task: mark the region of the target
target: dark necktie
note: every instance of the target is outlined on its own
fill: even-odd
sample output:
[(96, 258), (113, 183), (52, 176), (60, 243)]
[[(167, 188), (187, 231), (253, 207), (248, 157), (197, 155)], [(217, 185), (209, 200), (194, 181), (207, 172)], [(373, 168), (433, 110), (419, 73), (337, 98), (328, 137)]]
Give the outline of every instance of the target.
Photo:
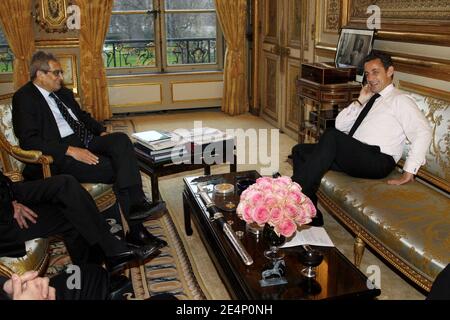
[(379, 96), (380, 98), (380, 94), (376, 93), (370, 98), (370, 99), (366, 105), (360, 113), (358, 117), (352, 127), (349, 133), (349, 136), (353, 136), (353, 135), (362, 122), (365, 117), (366, 117), (373, 105), (375, 101)]
[(78, 136), (85, 147), (87, 148), (94, 135), (85, 127), (84, 123), (78, 121), (72, 117), (69, 113), (68, 109), (65, 105), (54, 93), (50, 93), (50, 97), (56, 102), (57, 106), (61, 113), (63, 117), (67, 122), (76, 135)]

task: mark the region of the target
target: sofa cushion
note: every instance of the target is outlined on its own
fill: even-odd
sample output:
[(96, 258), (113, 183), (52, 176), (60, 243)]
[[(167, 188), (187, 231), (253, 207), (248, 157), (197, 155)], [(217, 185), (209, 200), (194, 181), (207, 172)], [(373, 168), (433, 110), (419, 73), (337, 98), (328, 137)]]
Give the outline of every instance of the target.
[[(425, 96), (420, 94), (408, 92), (408, 93), (415, 101), (428, 120), (432, 129), (433, 135), (431, 144), (426, 155), (426, 163), (422, 168), (434, 176), (440, 178), (445, 181), (450, 181), (450, 130), (449, 132), (450, 124), (450, 102), (440, 99)], [(409, 150), (409, 145), (407, 144), (402, 157), (405, 160)]]
[(340, 206), (350, 217), (387, 248), (407, 263), (415, 270), (431, 280), (450, 262), (450, 200), (447, 196), (417, 181), (401, 186), (392, 186), (387, 184), (387, 180), (399, 176), (399, 172), (394, 172), (386, 178), (378, 180), (358, 179), (339, 172), (329, 171), (322, 180), (320, 190)]
[[(12, 106), (11, 102), (6, 102), (0, 105), (0, 130), (3, 134), (9, 143), (14, 146), (19, 144), (18, 140), (14, 133), (12, 122)], [(12, 157), (9, 157), (13, 170), (21, 172), (24, 168), (24, 164), (17, 160)]]

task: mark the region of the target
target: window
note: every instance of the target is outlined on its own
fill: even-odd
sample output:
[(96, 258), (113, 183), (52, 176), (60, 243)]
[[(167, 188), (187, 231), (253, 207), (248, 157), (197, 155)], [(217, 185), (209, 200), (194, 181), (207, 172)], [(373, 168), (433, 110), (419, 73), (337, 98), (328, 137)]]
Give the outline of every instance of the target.
[(217, 20), (215, 11), (214, 0), (193, 1), (175, 0), (165, 0), (165, 9), (166, 53), (167, 65), (215, 63), (216, 59)]
[(174, 0), (115, 0), (109, 29), (104, 47), (104, 58), (105, 66), (112, 69), (125, 68), (135, 70), (165, 71), (206, 69), (219, 68), (219, 63), (221, 59), (222, 37), (218, 25), (215, 9), (214, 0), (200, 0), (196, 1)]
[(14, 57), (5, 37), (2, 29), (0, 27), (0, 73), (11, 73), (13, 70), (13, 63)]

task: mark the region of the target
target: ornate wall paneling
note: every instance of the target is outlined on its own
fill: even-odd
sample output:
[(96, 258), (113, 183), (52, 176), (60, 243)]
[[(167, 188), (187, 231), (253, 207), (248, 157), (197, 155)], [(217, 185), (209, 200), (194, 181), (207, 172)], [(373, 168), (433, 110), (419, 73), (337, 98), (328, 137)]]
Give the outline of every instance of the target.
[(298, 125), (299, 121), (298, 120), (299, 100), (296, 94), (296, 84), (297, 80), (300, 76), (300, 62), (302, 58), (302, 53), (305, 49), (303, 45), (305, 42), (305, 31), (307, 23), (307, 12), (308, 0), (289, 0), (288, 5), (287, 41), (287, 48), (289, 48), (289, 53), (287, 56), (286, 87), (285, 98), (287, 111), (284, 114), (283, 127), (293, 132), (297, 133), (299, 129)]
[(413, 43), (418, 43), (450, 46), (450, 1), (434, 0), (421, 1), (413, 0), (343, 0), (348, 2), (347, 17), (342, 17), (348, 21), (348, 26), (365, 27), (367, 19), (370, 15), (366, 13), (366, 9), (369, 5), (374, 4), (381, 8), (381, 23), (382, 27), (378, 33), (377, 39), (381, 40), (398, 41)]
[[(387, 0), (374, 1), (366, 0), (323, 0), (317, 2), (316, 11), (316, 19), (322, 23), (316, 26), (316, 35), (315, 56), (322, 61), (333, 60), (335, 56), (338, 31), (336, 31), (337, 21), (343, 25), (361, 28), (366, 28), (366, 22), (369, 15), (365, 11), (370, 4), (377, 4), (381, 9), (381, 30), (378, 31), (375, 39), (396, 42), (402, 42), (432, 45), (450, 46), (450, 1), (431, 0), (427, 1)], [(392, 45), (392, 51), (384, 51), (392, 56), (397, 71), (450, 82), (450, 60), (443, 58), (429, 57), (426, 52), (415, 54), (404, 53), (397, 50)], [(340, 19), (335, 18), (340, 14)]]
[(261, 116), (269, 122), (280, 129), (285, 133), (296, 138), (298, 130), (298, 118), (299, 102), (296, 93), (296, 82), (300, 75), (300, 66), (303, 56), (305, 39), (310, 35), (305, 34), (307, 19), (308, 0), (261, 0), (261, 11), (262, 31), (259, 35), (261, 39), (260, 60), (259, 66), (260, 70), (260, 78), (259, 95), (261, 103)]
[(338, 34), (341, 27), (341, 16), (342, 0), (325, 0), (325, 17), (323, 21), (323, 32), (327, 33)]

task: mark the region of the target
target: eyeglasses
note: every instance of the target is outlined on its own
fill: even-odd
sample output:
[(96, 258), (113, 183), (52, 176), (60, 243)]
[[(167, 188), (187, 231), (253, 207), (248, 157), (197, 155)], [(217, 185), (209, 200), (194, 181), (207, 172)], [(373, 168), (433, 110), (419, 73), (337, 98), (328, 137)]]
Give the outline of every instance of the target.
[(61, 76), (59, 75), (63, 76), (64, 71), (59, 69), (55, 70), (42, 70), (43, 72), (48, 73), (50, 72), (51, 73), (56, 77)]

